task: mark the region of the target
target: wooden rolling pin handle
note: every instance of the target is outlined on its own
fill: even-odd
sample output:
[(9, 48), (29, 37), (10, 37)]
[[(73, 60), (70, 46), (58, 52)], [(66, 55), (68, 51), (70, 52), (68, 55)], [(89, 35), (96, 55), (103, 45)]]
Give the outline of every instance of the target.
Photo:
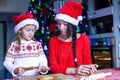
[(29, 67), (23, 68), (25, 71), (37, 69), (40, 68), (38, 66), (36, 67), (32, 66), (34, 67)]

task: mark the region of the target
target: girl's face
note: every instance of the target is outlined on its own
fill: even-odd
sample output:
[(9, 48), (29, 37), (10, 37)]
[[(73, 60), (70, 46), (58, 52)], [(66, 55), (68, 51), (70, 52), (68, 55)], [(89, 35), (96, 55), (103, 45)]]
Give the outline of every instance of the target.
[(36, 30), (36, 27), (33, 25), (29, 25), (31, 24), (27, 25), (20, 30), (19, 31), (20, 35), (21, 34), (22, 39), (28, 41), (32, 39)]
[(58, 27), (59, 31), (60, 29), (61, 35), (66, 36), (67, 32), (67, 22), (66, 22), (62, 20), (57, 20)]

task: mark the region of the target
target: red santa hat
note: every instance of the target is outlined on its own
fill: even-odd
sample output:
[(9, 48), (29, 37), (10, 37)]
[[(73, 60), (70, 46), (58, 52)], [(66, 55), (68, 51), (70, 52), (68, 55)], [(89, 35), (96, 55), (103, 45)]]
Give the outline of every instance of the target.
[(82, 5), (76, 2), (68, 1), (62, 8), (58, 13), (55, 18), (55, 20), (63, 20), (76, 26), (78, 25), (79, 21), (82, 21), (82, 15), (81, 17), (82, 11)]
[(36, 30), (38, 30), (39, 26), (39, 25), (38, 21), (34, 19), (33, 15), (29, 13), (25, 13), (27, 14), (22, 14), (18, 16), (14, 16), (14, 26), (15, 24), (14, 30), (16, 34), (18, 30), (22, 28), (26, 25), (28, 24), (32, 24), (36, 26)]

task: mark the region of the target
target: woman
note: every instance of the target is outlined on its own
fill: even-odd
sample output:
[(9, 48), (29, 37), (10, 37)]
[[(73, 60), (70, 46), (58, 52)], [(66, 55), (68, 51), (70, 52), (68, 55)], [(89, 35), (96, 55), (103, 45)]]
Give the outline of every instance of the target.
[(81, 16), (82, 12), (82, 8), (81, 4), (74, 2), (69, 1), (69, 2), (66, 3), (56, 16), (55, 19), (56, 20), (58, 25), (58, 29), (60, 30), (60, 34), (59, 36), (55, 36), (50, 39), (49, 46), (49, 60), (50, 68), (53, 73), (73, 74), (85, 75), (89, 75), (96, 72), (97, 70), (98, 65), (94, 64), (92, 64), (90, 53), (90, 44), (89, 39), (87, 35), (83, 34), (76, 33), (76, 31), (79, 21), (82, 20)]

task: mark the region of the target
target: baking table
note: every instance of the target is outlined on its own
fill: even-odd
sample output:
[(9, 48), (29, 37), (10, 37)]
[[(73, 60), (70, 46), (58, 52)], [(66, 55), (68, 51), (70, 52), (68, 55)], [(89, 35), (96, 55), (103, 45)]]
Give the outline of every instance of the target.
[[(113, 73), (112, 74), (111, 76), (108, 76), (104, 78), (98, 80), (120, 80), (120, 68), (108, 68), (106, 69), (99, 69), (98, 72), (106, 72), (104, 73), (109, 72)], [(82, 80), (80, 78), (75, 76), (76, 75), (64, 75), (70, 77), (74, 80)], [(19, 80), (15, 78), (11, 79), (4, 79), (7, 80)], [(25, 80), (27, 80), (26, 78)]]

